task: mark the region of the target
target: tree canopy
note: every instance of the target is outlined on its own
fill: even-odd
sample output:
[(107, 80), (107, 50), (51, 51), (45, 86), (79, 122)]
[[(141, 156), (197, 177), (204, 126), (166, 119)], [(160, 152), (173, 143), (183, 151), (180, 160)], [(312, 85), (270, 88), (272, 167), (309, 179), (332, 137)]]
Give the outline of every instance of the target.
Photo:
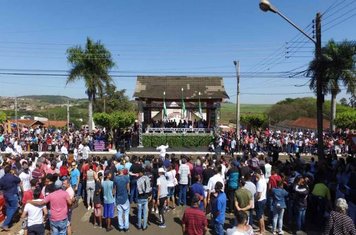
[(89, 118), (88, 122), (90, 132), (92, 129), (92, 124), (93, 116), (92, 118), (93, 108), (93, 101), (95, 101), (97, 95), (102, 97), (107, 87), (111, 85), (114, 82), (109, 74), (110, 69), (115, 66), (115, 64), (112, 58), (111, 54), (100, 41), (94, 42), (89, 38), (87, 38), (85, 48), (78, 46), (72, 47), (67, 50), (67, 58), (72, 67), (69, 72), (69, 75), (67, 79), (67, 84), (74, 82), (78, 80), (84, 80), (87, 95), (89, 100), (88, 111)]

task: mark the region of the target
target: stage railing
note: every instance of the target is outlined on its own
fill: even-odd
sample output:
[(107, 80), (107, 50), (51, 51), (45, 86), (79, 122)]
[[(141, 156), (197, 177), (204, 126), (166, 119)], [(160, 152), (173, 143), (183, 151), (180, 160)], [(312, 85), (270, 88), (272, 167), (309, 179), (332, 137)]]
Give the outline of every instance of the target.
[(205, 133), (211, 133), (213, 132), (213, 128), (146, 128), (145, 133), (185, 133), (189, 134), (190, 133), (194, 134)]

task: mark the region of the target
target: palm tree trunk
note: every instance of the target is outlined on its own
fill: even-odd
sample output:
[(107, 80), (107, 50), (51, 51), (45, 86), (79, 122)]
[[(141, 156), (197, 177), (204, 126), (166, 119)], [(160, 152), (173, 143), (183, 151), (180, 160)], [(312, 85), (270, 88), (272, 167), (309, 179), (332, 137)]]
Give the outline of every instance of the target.
[(90, 96), (89, 100), (88, 109), (88, 123), (89, 131), (90, 133), (93, 129), (93, 100)]
[(335, 92), (331, 92), (331, 105), (330, 116), (331, 114), (330, 119), (330, 131), (333, 132), (335, 131), (335, 127), (334, 123), (336, 116), (336, 97), (337, 93)]

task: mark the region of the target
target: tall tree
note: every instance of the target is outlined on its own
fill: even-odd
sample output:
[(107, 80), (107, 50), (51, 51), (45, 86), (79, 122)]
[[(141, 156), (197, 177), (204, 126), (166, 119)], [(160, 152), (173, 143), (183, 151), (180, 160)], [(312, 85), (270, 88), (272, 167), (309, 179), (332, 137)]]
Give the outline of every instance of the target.
[(312, 77), (310, 84), (310, 89), (316, 91), (316, 72), (318, 68), (321, 73), (323, 81), (323, 90), (324, 94), (331, 94), (330, 126), (330, 130), (334, 132), (335, 128), (334, 122), (336, 115), (336, 97), (341, 91), (341, 86), (344, 86), (346, 88), (346, 92), (354, 95), (356, 91), (355, 55), (356, 55), (356, 41), (344, 41), (340, 43), (330, 40), (325, 47), (322, 48), (322, 57), (320, 62), (315, 60), (311, 61), (309, 67), (307, 71), (307, 75)]
[(80, 80), (84, 80), (86, 89), (86, 93), (88, 97), (89, 102), (88, 109), (88, 114), (89, 118), (88, 121), (89, 131), (92, 131), (93, 115), (93, 103), (95, 100), (97, 95), (102, 96), (107, 86), (111, 85), (113, 83), (112, 79), (109, 74), (110, 69), (115, 66), (111, 54), (100, 41), (94, 42), (89, 38), (87, 38), (85, 48), (78, 46), (72, 47), (67, 50), (67, 59), (72, 67), (69, 73), (66, 84)]
[(112, 85), (107, 86), (104, 94), (102, 98), (101, 99), (97, 99), (94, 104), (95, 106), (94, 111), (97, 112), (102, 112), (111, 113), (115, 111), (131, 111), (135, 110), (133, 105), (126, 94), (126, 89), (118, 90), (114, 84), (110, 84)]

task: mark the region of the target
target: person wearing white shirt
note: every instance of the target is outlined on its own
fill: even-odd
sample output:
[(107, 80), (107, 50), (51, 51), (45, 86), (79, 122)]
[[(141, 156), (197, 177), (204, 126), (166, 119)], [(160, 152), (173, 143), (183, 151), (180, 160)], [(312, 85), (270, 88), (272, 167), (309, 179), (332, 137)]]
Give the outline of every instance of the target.
[(252, 208), (250, 209), (249, 218), (249, 223), (252, 227), (253, 223), (253, 210), (255, 206), (255, 201), (256, 189), (256, 185), (252, 182), (251, 181), (251, 176), (250, 174), (246, 174), (245, 177), (245, 186), (244, 186), (247, 190), (251, 192), (252, 196), (252, 200), (253, 200), (252, 204)]
[(15, 155), (15, 151), (13, 149), (11, 144), (10, 144), (6, 147), (5, 152), (5, 153), (13, 155)]
[[(47, 210), (46, 206), (35, 206), (28, 202), (25, 206), (21, 217), (23, 218), (27, 218), (27, 228), (28, 234), (45, 234), (45, 230), (44, 223), (45, 219), (44, 219), (47, 214)], [(39, 197), (41, 193), (41, 190), (37, 187), (34, 191), (33, 195), (34, 197), (34, 201), (42, 201)]]
[(161, 145), (156, 148), (156, 150), (159, 150), (160, 152), (160, 157), (162, 160), (163, 162), (165, 159), (166, 151), (169, 147), (169, 145), (167, 144), (165, 145)]
[(22, 166), (23, 170), (19, 175), (19, 177), (21, 181), (21, 187), (23, 192), (30, 190), (31, 188), (30, 179), (31, 181), (31, 172), (29, 170), (28, 164), (26, 163), (25, 162)]
[(230, 149), (232, 157), (234, 156), (234, 153), (236, 149), (236, 142), (235, 138), (232, 138), (230, 145), (231, 147), (231, 151)]
[(217, 182), (221, 182), (223, 184), (223, 188), (222, 191), (224, 191), (224, 179), (221, 174), (222, 170), (222, 166), (220, 165), (219, 165), (214, 169), (216, 173), (216, 174), (209, 179), (207, 187), (208, 194), (207, 195), (207, 202), (209, 205), (211, 198), (215, 192), (215, 185)]
[(184, 157), (181, 161), (182, 164), (179, 167), (178, 173), (179, 177), (179, 201), (178, 205), (186, 205), (186, 194), (188, 187), (189, 182), (191, 177), (190, 172), (189, 166), (186, 164), (186, 160)]
[(264, 165), (265, 171), (265, 177), (267, 184), (269, 181), (269, 177), (270, 179), (272, 166), (269, 162), (269, 159), (267, 158), (266, 157), (265, 162), (266, 164)]
[(90, 146), (89, 148), (88, 144), (84, 144), (84, 146), (82, 150), (82, 155), (83, 159), (88, 159), (90, 151)]
[(259, 169), (258, 169), (255, 174), (257, 182), (256, 187), (256, 198), (257, 202), (256, 207), (256, 219), (258, 220), (259, 230), (260, 234), (265, 234), (264, 212), (264, 211), (266, 203), (267, 183), (264, 177), (264, 176), (263, 172)]
[(63, 145), (62, 146), (60, 150), (61, 153), (67, 156), (68, 155), (68, 151), (66, 147)]

